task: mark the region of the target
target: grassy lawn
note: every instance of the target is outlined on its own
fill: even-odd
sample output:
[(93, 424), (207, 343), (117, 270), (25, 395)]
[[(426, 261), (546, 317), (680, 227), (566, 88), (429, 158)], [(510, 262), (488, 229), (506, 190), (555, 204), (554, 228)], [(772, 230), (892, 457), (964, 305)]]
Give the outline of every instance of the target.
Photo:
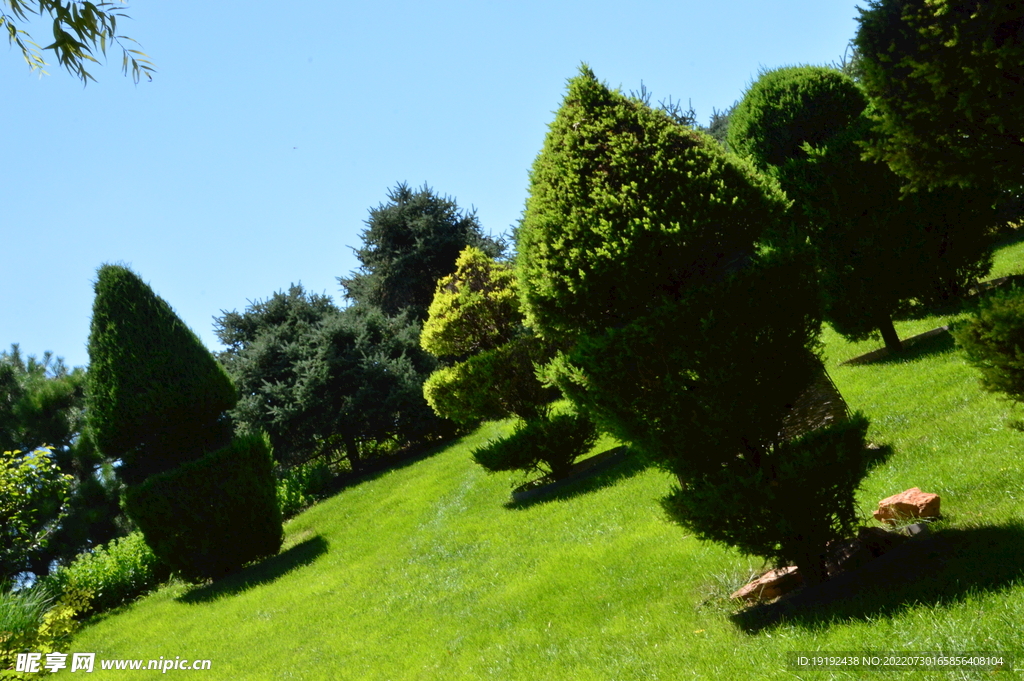
[[(786, 668), (786, 654), (792, 651), (860, 652), (941, 651), (947, 654), (992, 651), (1018, 656), (1016, 667), (1024, 669), (1024, 465), (1024, 435), (1004, 427), (1009, 404), (979, 389), (976, 375), (948, 337), (933, 338), (898, 360), (839, 367), (841, 361), (878, 347), (880, 342), (848, 343), (827, 328), (823, 336), (829, 371), (851, 406), (872, 418), (871, 439), (894, 445), (894, 456), (867, 479), (859, 498), (866, 521), (879, 499), (913, 486), (941, 494), (944, 519), (934, 526), (942, 549), (898, 570), (878, 588), (866, 588), (851, 598), (798, 611), (771, 623), (736, 614), (726, 595), (763, 564), (722, 547), (699, 542), (665, 520), (657, 502), (671, 484), (667, 474), (632, 460), (548, 500), (516, 507), (507, 504), (515, 476), (489, 475), (470, 460), (470, 450), (509, 427), (493, 423), (422, 460), (355, 485), (288, 522), (283, 554), (216, 584), (199, 587), (173, 583), (121, 612), (96, 619), (82, 629), (65, 652), (96, 652), (98, 659), (208, 658), (213, 663), (202, 679), (689, 679), (862, 678), (866, 672), (794, 672)], [(903, 337), (964, 318), (962, 313), (903, 320), (896, 327)], [(992, 276), (1024, 271), (1024, 246), (1002, 248)], [(159, 678), (157, 671), (100, 671), (98, 662), (92, 678)], [(911, 678), (989, 678), (985, 673), (916, 672)], [(606, 437), (594, 452), (617, 445)]]

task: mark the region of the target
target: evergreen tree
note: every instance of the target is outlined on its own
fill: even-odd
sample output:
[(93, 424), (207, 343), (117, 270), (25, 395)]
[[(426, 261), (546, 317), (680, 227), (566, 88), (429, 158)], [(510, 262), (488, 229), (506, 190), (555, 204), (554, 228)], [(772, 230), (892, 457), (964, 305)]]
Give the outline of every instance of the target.
[(87, 397), (89, 432), (103, 455), (121, 460), (117, 473), (127, 485), (124, 507), (158, 557), (189, 580), (216, 577), (251, 560), (277, 553), (282, 541), (281, 517), (276, 497), (269, 444), (262, 435), (232, 439), (232, 425), (226, 413), (237, 401), (236, 389), (223, 368), (163, 300), (129, 268), (107, 264), (99, 269), (89, 344), (90, 366)]
[(361, 234), (363, 246), (355, 251), (361, 265), (358, 271), (338, 279), (347, 298), (355, 302), (379, 308), (389, 315), (394, 315), (408, 308), (413, 319), (423, 322), (426, 317), (437, 280), (453, 271), (457, 257), (465, 246), (472, 245), (495, 257), (503, 251), (503, 245), (491, 237), (484, 235), (474, 212), (464, 213), (451, 198), (438, 196), (427, 186), (415, 191), (402, 182), (388, 193), (388, 201), (371, 210), (366, 229)]
[(867, 142), (867, 155), (884, 162), (906, 179), (914, 189), (955, 185), (1000, 188), (1018, 194), (1024, 186), (1024, 38), (1024, 9), (1019, 2), (963, 0), (869, 0), (867, 8), (861, 10), (855, 43), (860, 60), (861, 80), (875, 107), (872, 117), (881, 133)]
[(729, 135), (730, 148), (776, 177), (794, 204), (792, 214), (798, 242), (810, 241), (817, 258), (825, 304), (825, 316), (840, 333), (856, 341), (880, 332), (891, 352), (902, 348), (891, 318), (911, 300), (930, 301), (960, 294), (991, 267), (990, 241), (987, 236), (995, 222), (995, 192), (950, 187), (940, 192), (900, 195), (904, 182), (883, 164), (861, 160), (861, 145), (871, 137), (867, 99), (852, 79), (834, 68), (806, 66), (766, 70), (749, 89), (733, 115)]
[(362, 466), (365, 446), (397, 440), (404, 443), (430, 439), (449, 430), (445, 423), (434, 415), (422, 397), (422, 383), (437, 363), (419, 347), (419, 323), (410, 319), (407, 311), (390, 318), (378, 309), (362, 304), (339, 310), (327, 296), (306, 293), (300, 285), (293, 285), (287, 294), (279, 291), (267, 300), (252, 304), (244, 313), (228, 312), (217, 320), (217, 335), (228, 348), (220, 357), (242, 393), (233, 413), (241, 430), (264, 429), (270, 436), (278, 462), (290, 465), (341, 451), (355, 470)]
[[(665, 504), (674, 518), (699, 536), (729, 543), (743, 551), (798, 564), (808, 582), (826, 579), (823, 556), (828, 542), (845, 535), (855, 521), (853, 495), (862, 477), (879, 456), (863, 447), (865, 418), (820, 421), (810, 433), (787, 428), (799, 399), (825, 375), (815, 352), (820, 322), (814, 278), (808, 263), (787, 250), (765, 248), (764, 235), (779, 231), (788, 203), (773, 181), (728, 155), (712, 139), (602, 85), (585, 66), (570, 85), (531, 173), (531, 191), (518, 239), (518, 273), (527, 320), (543, 337), (565, 343), (566, 350), (547, 371), (564, 393), (618, 439), (629, 442), (675, 475), (680, 483)], [(714, 513), (703, 512), (699, 499), (714, 500)], [(751, 480), (758, 480), (758, 494), (751, 494)]]

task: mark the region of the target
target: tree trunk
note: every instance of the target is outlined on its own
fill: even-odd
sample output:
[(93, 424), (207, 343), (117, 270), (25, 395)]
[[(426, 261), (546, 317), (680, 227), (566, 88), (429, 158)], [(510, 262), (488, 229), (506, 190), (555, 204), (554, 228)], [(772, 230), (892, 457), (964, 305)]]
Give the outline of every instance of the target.
[(903, 348), (890, 316), (885, 314), (883, 318), (880, 322), (879, 327), (885, 344), (886, 349), (891, 353), (900, 353)]
[(360, 471), (363, 463), (360, 457), (358, 445), (354, 437), (350, 435), (345, 435), (344, 440), (347, 454), (351, 467), (354, 472)]
[(825, 559), (824, 552), (819, 553), (813, 550), (809, 550), (798, 557), (796, 561), (798, 571), (802, 578), (804, 585), (808, 587), (823, 583), (828, 580), (828, 574)]

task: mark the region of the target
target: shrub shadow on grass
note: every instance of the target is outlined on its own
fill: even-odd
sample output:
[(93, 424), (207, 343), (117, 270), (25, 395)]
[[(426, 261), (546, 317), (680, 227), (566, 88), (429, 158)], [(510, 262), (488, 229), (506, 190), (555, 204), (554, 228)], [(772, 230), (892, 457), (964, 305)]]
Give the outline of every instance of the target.
[(1024, 583), (1024, 524), (1014, 523), (963, 529), (946, 529), (926, 538), (909, 541), (857, 570), (837, 576), (825, 584), (800, 590), (771, 604), (752, 606), (729, 616), (738, 627), (751, 634), (784, 622), (810, 629), (857, 620), (865, 621), (881, 616), (890, 617), (914, 605), (945, 605), (963, 601), (971, 593), (1000, 590)]
[(318, 534), (295, 545), (283, 552), (254, 564), (211, 583), (196, 587), (177, 597), (177, 601), (192, 604), (205, 603), (240, 593), (260, 585), (270, 583), (290, 572), (310, 564), (328, 551), (328, 542)]
[(556, 486), (549, 492), (543, 493), (521, 501), (510, 500), (504, 504), (505, 509), (516, 510), (522, 510), (538, 504), (567, 499), (582, 494), (590, 493), (600, 489), (614, 485), (625, 479), (631, 478), (647, 469), (652, 463), (635, 450), (629, 449), (621, 460), (587, 477)]
[(904, 348), (900, 353), (890, 354), (885, 347), (840, 363), (843, 365), (852, 366), (881, 366), (893, 364), (912, 362), (928, 356), (952, 351), (956, 349), (956, 343), (951, 333), (952, 325), (949, 330), (928, 337), (915, 339), (912, 343), (905, 343), (908, 339), (904, 339)]
[(436, 455), (450, 447), (456, 445), (463, 438), (450, 438), (438, 443), (423, 447), (410, 448), (409, 450), (367, 461), (364, 466), (357, 471), (349, 471), (336, 476), (326, 487), (325, 493), (322, 498), (328, 498), (335, 495), (344, 490), (375, 479), (387, 473), (400, 470)]

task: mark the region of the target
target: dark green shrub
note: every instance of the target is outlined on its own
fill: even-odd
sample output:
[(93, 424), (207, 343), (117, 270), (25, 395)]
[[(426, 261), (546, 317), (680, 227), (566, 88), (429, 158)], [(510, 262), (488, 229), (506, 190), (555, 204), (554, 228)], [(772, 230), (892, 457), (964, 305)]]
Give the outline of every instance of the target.
[(809, 242), (816, 256), (825, 307), (825, 316), (840, 333), (854, 341), (881, 334), (892, 352), (901, 348), (891, 317), (913, 299), (927, 303), (959, 295), (991, 267), (990, 241), (986, 236), (995, 223), (995, 192), (958, 188), (901, 195), (904, 182), (885, 165), (861, 160), (862, 145), (872, 136), (867, 99), (853, 80), (836, 69), (802, 65), (765, 71), (748, 90), (733, 115), (729, 146), (777, 178), (793, 203), (792, 220), (797, 243)]
[(228, 443), (232, 429), (224, 413), (236, 403), (237, 395), (230, 378), (194, 334), (150, 287), (125, 266), (105, 265), (99, 269), (90, 333), (87, 402), (89, 423), (97, 445), (104, 455), (123, 460), (118, 474), (129, 484), (136, 484), (155, 473), (170, 470), (182, 462), (195, 459)]
[(72, 563), (59, 568), (43, 580), (43, 584), (54, 593), (65, 593), (71, 590), (90, 592), (93, 596), (89, 606), (89, 611), (100, 612), (112, 609), (132, 601), (166, 581), (169, 576), (169, 568), (151, 550), (140, 532), (135, 532), (127, 536), (113, 540), (108, 544), (79, 555)]
[(221, 576), (253, 560), (276, 554), (283, 540), (280, 509), (278, 505), (269, 440), (265, 433), (238, 435), (229, 445), (198, 460), (189, 462), (172, 471), (150, 477), (144, 484), (127, 489), (126, 510), (136, 522), (155, 554), (186, 579), (197, 581)]
[(796, 66), (763, 71), (731, 114), (728, 136), (729, 148), (739, 155), (752, 158), (759, 167), (781, 166), (790, 159), (807, 157), (806, 144), (813, 148), (827, 143), (857, 121), (867, 105), (867, 99), (850, 77), (830, 67)]
[(564, 478), (578, 458), (589, 452), (597, 441), (598, 431), (590, 419), (580, 414), (563, 412), (549, 415), (543, 418), (521, 423), (511, 435), (494, 441), (473, 451), (472, 455), (476, 462), (491, 472), (519, 470), (530, 471), (546, 471), (555, 479)]
[[(858, 518), (855, 491), (870, 469), (885, 460), (892, 451), (888, 448), (868, 448), (864, 442), (869, 420), (859, 413), (846, 421), (813, 431), (794, 441), (780, 443), (766, 450), (756, 465), (746, 458), (736, 458), (727, 465), (699, 476), (690, 476), (662, 502), (669, 516), (700, 538), (736, 547), (743, 553), (766, 557), (780, 563), (811, 564), (822, 559), (821, 549), (831, 542), (853, 536)], [(802, 537), (802, 542), (793, 542), (792, 537)]]
[(1003, 393), (1016, 403), (1024, 402), (1024, 289), (1016, 288), (1008, 291), (996, 293), (982, 302), (974, 316), (964, 327), (954, 332), (956, 340), (964, 350), (971, 364), (980, 371), (982, 386), (989, 391)]

